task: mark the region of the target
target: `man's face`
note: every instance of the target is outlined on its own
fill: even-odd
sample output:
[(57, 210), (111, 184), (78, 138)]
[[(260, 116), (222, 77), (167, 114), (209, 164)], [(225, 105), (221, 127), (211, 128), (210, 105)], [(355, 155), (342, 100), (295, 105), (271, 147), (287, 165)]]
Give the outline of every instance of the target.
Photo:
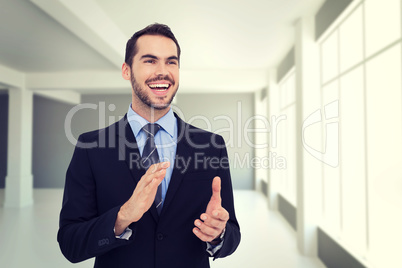
[(136, 98), (149, 107), (161, 110), (169, 107), (177, 91), (179, 84), (179, 66), (176, 43), (167, 37), (156, 35), (143, 35), (137, 41), (137, 52), (133, 59), (130, 78), (133, 90), (133, 100)]

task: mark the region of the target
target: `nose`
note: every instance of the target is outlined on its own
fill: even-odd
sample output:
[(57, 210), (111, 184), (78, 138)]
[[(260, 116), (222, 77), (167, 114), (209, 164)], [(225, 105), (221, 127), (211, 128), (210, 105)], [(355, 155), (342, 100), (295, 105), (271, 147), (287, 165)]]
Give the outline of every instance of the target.
[(157, 66), (157, 67), (155, 71), (155, 75), (158, 76), (164, 76), (168, 74), (168, 71), (166, 65), (163, 63), (159, 63)]

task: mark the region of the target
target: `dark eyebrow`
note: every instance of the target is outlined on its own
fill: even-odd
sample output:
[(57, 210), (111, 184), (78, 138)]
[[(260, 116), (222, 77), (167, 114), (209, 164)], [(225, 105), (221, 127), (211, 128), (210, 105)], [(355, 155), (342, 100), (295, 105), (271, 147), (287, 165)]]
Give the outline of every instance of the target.
[(159, 58), (155, 56), (150, 54), (146, 54), (140, 57), (142, 58), (139, 59), (148, 58), (157, 59)]
[[(158, 60), (159, 58), (151, 54), (146, 54), (142, 56), (141, 57), (140, 59), (148, 58), (152, 58), (153, 59)], [(176, 56), (171, 56), (167, 58), (169, 59), (167, 60), (177, 60), (178, 62), (178, 57)]]

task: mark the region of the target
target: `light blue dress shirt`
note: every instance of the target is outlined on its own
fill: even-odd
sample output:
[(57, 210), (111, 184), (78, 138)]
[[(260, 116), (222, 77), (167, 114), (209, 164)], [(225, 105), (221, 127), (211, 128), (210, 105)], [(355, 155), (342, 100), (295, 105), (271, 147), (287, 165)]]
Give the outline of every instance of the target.
[[(161, 125), (161, 129), (156, 133), (154, 140), (158, 151), (160, 162), (170, 162), (170, 166), (167, 168), (165, 177), (161, 184), (162, 184), (162, 206), (164, 203), (167, 191), (171, 178), (173, 170), (177, 146), (177, 135), (178, 131), (177, 126), (177, 120), (171, 108), (167, 114), (154, 123)], [(147, 135), (142, 129), (142, 127), (149, 123), (146, 119), (143, 118), (135, 112), (132, 108), (130, 103), (127, 115), (127, 118), (134, 135), (136, 139), (139, 151), (142, 157), (143, 151), (147, 137)]]

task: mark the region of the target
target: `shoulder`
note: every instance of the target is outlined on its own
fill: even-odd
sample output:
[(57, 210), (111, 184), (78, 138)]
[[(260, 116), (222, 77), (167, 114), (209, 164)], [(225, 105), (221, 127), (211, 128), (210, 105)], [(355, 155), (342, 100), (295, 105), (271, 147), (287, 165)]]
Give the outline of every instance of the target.
[(101, 129), (97, 129), (99, 130), (95, 130), (83, 133), (79, 136), (78, 140), (81, 141), (90, 141), (97, 140), (99, 136), (99, 132), (103, 130)]
[(127, 121), (124, 116), (124, 118), (112, 124), (107, 127), (90, 131), (86, 132), (83, 133), (79, 135), (78, 141), (85, 142), (97, 142), (101, 140), (108, 140), (109, 135), (114, 135), (118, 133), (119, 129), (123, 129), (127, 125)]

